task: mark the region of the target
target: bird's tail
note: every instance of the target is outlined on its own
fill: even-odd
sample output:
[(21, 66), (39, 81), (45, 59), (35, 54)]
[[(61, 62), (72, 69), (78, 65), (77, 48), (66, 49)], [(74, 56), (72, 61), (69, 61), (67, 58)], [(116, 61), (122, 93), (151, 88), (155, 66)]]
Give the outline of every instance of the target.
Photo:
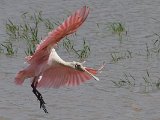
[(26, 70), (21, 70), (23, 71), (18, 72), (15, 78), (15, 84), (20, 85), (22, 85), (26, 77)]

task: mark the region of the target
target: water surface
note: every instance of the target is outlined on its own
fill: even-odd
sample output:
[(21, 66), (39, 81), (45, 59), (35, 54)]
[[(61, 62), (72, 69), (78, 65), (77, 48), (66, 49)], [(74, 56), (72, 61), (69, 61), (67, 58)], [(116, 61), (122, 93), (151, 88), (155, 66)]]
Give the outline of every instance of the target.
[[(30, 87), (30, 82), (26, 81), (22, 87), (14, 85), (14, 76), (19, 70), (26, 66), (24, 63), (24, 56), (23, 47), (19, 48), (23, 50), (15, 56), (11, 57), (0, 55), (0, 111), (0, 119), (3, 120), (61, 120), (135, 120), (160, 120), (160, 92), (157, 90), (146, 93), (143, 92), (143, 88), (139, 88), (127, 89), (114, 87), (114, 85), (111, 81), (117, 81), (123, 78), (123, 73), (131, 73), (135, 78), (137, 83), (143, 81), (142, 78), (146, 73), (146, 69), (150, 72), (152, 77), (155, 78), (159, 77), (159, 72), (160, 68), (159, 57), (154, 55), (148, 59), (145, 55), (146, 53), (146, 43), (150, 43), (153, 38), (148, 36), (160, 31), (160, 23), (152, 19), (154, 18), (160, 21), (160, 1), (158, 0), (102, 0), (88, 0), (84, 1), (80, 0), (46, 0), (48, 1), (40, 0), (0, 0), (0, 42), (6, 41), (5, 27), (5, 23), (8, 18), (12, 18), (18, 22), (20, 14), (25, 11), (31, 11), (34, 9), (43, 11), (43, 14), (47, 17), (58, 18), (62, 18), (66, 15), (67, 11), (71, 12), (79, 8), (84, 5), (87, 5), (92, 9), (85, 23), (78, 31), (77, 45), (81, 43), (84, 36), (89, 43), (92, 51), (90, 56), (87, 60), (86, 66), (97, 67), (104, 61), (108, 63), (102, 73), (98, 75), (101, 81), (89, 81), (86, 83), (77, 87), (73, 87), (69, 88), (67, 87), (59, 89), (40, 89), (47, 104), (47, 108), (50, 114), (46, 114), (41, 110), (39, 108), (39, 103), (34, 96)], [(125, 24), (128, 32), (127, 38), (120, 44), (117, 37), (111, 34), (111, 32), (106, 29), (108, 22), (120, 21)], [(129, 50), (135, 53), (140, 53), (145, 56), (141, 56), (134, 54), (133, 58), (121, 60), (114, 64), (109, 64), (111, 61), (110, 53), (116, 50)], [(63, 50), (63, 52), (58, 51), (58, 52), (62, 58), (72, 61)], [(100, 27), (97, 27), (97, 22)]]

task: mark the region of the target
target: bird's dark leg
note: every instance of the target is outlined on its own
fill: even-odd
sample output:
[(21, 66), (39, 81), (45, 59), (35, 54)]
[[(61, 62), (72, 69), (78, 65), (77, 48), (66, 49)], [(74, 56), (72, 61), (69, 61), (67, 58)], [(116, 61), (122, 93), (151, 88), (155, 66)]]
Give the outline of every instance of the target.
[(33, 81), (31, 85), (31, 87), (34, 89), (32, 91), (40, 102), (40, 108), (43, 108), (44, 112), (47, 113), (48, 113), (48, 112), (45, 106), (46, 103), (45, 103), (41, 94), (36, 88), (38, 83), (37, 81), (37, 77), (34, 77)]

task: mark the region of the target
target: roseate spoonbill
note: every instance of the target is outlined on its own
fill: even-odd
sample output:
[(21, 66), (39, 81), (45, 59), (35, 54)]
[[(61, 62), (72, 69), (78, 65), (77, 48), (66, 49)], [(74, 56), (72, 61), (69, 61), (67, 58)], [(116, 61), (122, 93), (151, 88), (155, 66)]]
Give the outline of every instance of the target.
[(86, 81), (87, 80), (91, 79), (92, 77), (96, 80), (100, 80), (95, 76), (94, 75), (100, 70), (104, 67), (102, 65), (100, 69), (96, 70), (92, 68), (84, 67), (82, 64), (84, 63), (76, 62), (67, 62), (61, 59), (56, 52), (54, 48), (59, 41), (66, 36), (75, 32), (81, 25), (85, 20), (87, 17), (89, 13), (89, 8), (85, 6), (75, 12), (70, 16), (59, 26), (54, 30), (50, 32), (46, 38), (39, 44), (37, 46), (35, 52), (32, 56), (27, 56), (26, 59), (29, 65), (24, 69), (18, 72), (15, 78), (15, 83), (18, 85), (22, 85), (22, 84), (26, 78), (33, 78), (32, 81), (31, 87), (33, 88), (33, 91), (32, 91), (40, 102), (40, 108), (42, 107), (45, 113), (48, 113), (46, 107), (45, 108), (45, 103), (42, 96), (38, 90), (35, 88), (40, 87), (49, 87), (58, 88), (65, 85), (75, 86)]

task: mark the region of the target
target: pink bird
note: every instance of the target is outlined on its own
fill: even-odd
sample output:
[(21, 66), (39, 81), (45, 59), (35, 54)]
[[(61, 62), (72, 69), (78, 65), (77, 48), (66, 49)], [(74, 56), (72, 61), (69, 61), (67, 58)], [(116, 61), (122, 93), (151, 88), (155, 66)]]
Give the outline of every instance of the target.
[(70, 16), (59, 26), (54, 30), (50, 32), (46, 38), (39, 44), (37, 46), (35, 52), (32, 56), (27, 56), (26, 59), (28, 63), (28, 67), (18, 72), (15, 78), (15, 83), (18, 85), (22, 85), (25, 79), (30, 78), (32, 78), (32, 82), (31, 87), (33, 88), (33, 92), (36, 96), (37, 98), (40, 102), (40, 108), (42, 107), (45, 113), (48, 113), (46, 107), (45, 108), (45, 103), (42, 96), (38, 90), (35, 88), (40, 87), (49, 87), (58, 88), (65, 85), (70, 86), (74, 86), (79, 85), (87, 80), (89, 80), (93, 77), (95, 80), (99, 81), (99, 79), (94, 75), (96, 74), (105, 66), (103, 65), (97, 70), (83, 66), (83, 63), (72, 61), (74, 62), (67, 62), (60, 58), (55, 50), (55, 47), (60, 40), (66, 36), (75, 32), (81, 25), (86, 19), (89, 13), (89, 8), (85, 6), (75, 12)]

